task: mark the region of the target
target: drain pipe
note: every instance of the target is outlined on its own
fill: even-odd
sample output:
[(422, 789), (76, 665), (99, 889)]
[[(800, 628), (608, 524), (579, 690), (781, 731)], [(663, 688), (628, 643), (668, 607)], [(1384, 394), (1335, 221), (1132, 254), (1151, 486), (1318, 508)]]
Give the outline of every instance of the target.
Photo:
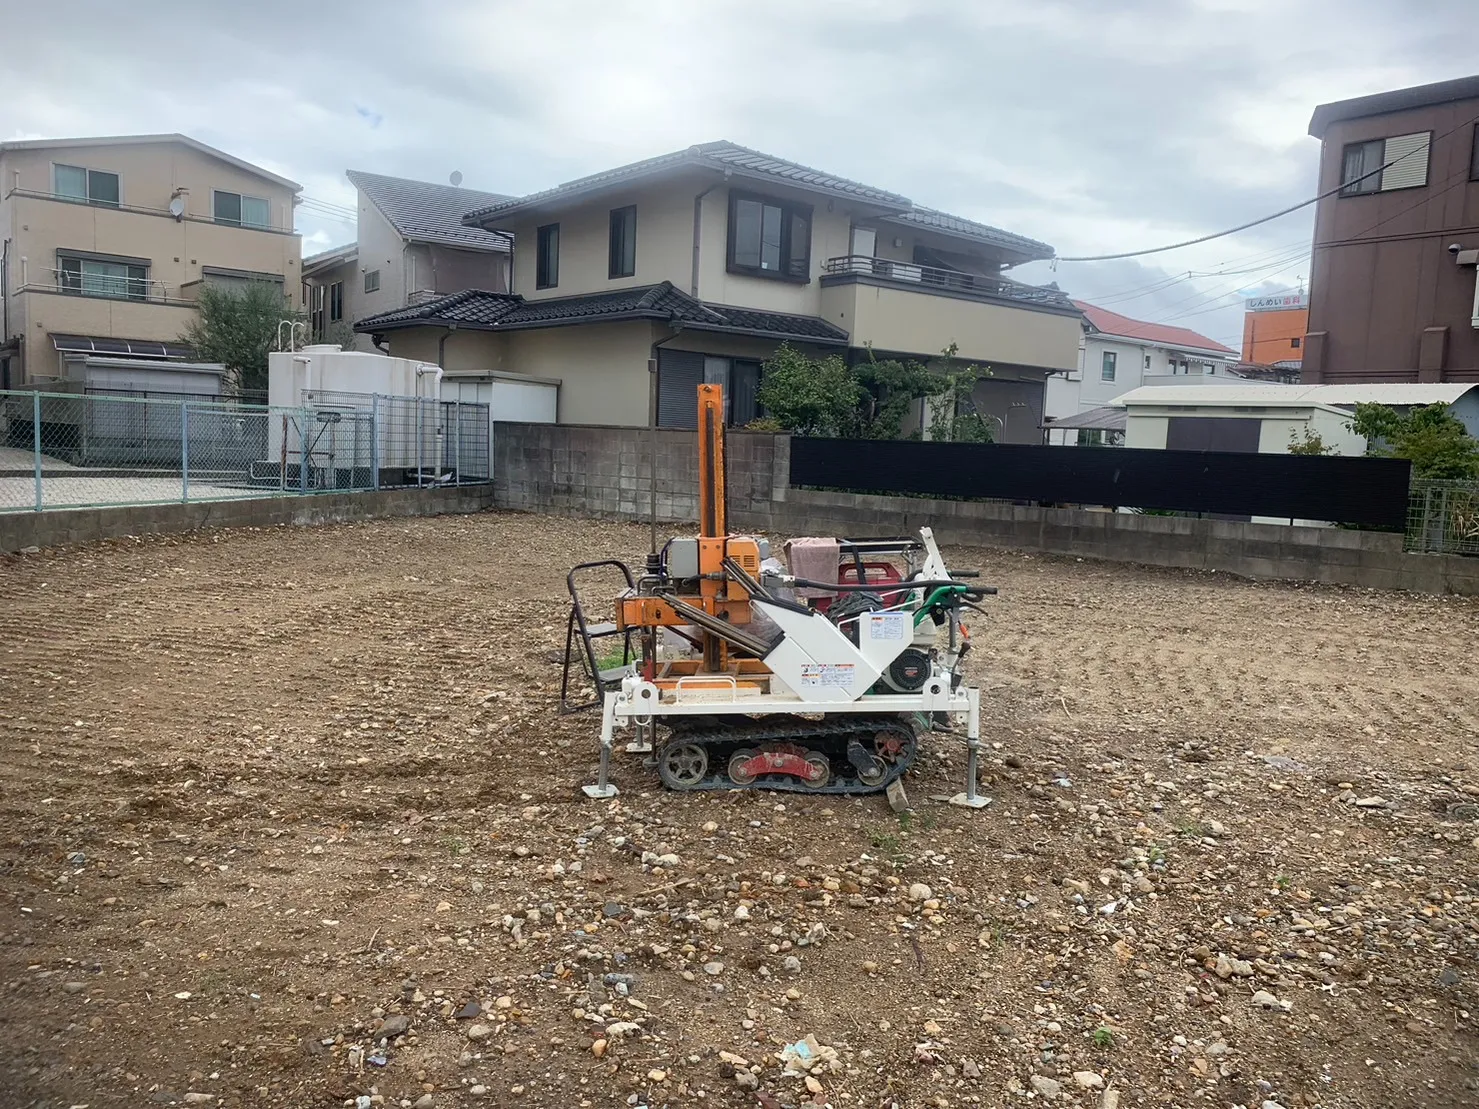
[(698, 193), (694, 199), (692, 265), (690, 288), (690, 295), (697, 298), (699, 288), (702, 205), (703, 197), (721, 186), (715, 184)]
[(432, 366), (421, 362), (416, 369), (418, 477), (418, 485), (423, 483), (423, 470), (421, 452), (423, 443), (422, 418), (423, 401), (421, 379), (429, 374), (434, 377), (432, 399), (436, 406), (435, 412), (437, 421), (435, 435), (436, 449), (435, 462), (438, 483), (440, 479), (443, 451), (443, 441), (444, 431), (441, 421), (441, 384), (444, 372), (440, 365)]

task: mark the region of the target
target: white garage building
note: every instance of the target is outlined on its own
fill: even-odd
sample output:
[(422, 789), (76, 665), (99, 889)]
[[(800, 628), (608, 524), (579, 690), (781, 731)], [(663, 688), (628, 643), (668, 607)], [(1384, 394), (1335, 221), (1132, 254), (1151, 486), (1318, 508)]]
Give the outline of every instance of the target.
[(1349, 430), (1350, 411), (1315, 398), (1307, 388), (1252, 384), (1211, 386), (1145, 386), (1118, 397), (1113, 403), (1126, 410), (1125, 446), (1132, 448), (1225, 451), (1243, 453), (1287, 453), (1292, 443), (1303, 443), (1307, 435), (1318, 435), (1321, 441), (1340, 455), (1364, 455), (1367, 440)]

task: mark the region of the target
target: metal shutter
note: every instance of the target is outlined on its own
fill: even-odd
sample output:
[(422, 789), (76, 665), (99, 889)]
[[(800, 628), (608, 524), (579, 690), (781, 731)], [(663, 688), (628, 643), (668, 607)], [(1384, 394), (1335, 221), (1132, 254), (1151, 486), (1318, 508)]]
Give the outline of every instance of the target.
[(1383, 191), (1402, 188), (1427, 185), (1428, 174), (1430, 132), (1386, 138), (1384, 162), (1387, 166), (1381, 176), (1381, 187)]
[(697, 387), (704, 382), (705, 358), (701, 353), (660, 349), (658, 375), (658, 424), (662, 427), (697, 429)]

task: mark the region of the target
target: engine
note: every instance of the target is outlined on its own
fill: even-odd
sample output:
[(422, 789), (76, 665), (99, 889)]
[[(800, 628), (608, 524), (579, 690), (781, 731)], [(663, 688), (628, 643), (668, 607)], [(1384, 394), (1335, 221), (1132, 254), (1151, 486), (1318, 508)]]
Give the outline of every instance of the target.
[[(916, 645), (905, 649), (881, 674), (880, 683), (895, 693), (914, 693), (924, 688), (934, 670), (930, 653)], [(827, 616), (857, 646), (861, 616), (890, 607), (881, 595), (867, 591), (851, 591), (839, 595), (829, 606)]]

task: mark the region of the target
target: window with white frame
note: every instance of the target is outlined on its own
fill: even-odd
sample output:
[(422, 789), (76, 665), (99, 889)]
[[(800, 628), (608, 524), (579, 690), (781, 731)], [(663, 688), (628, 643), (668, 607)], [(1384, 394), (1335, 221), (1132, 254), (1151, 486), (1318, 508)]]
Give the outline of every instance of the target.
[(75, 166), (56, 164), (53, 168), (54, 172), (53, 193), (57, 198), (103, 206), (118, 207), (120, 203), (120, 176), (116, 173), (88, 169)]
[(1112, 351), (1104, 351), (1102, 356), (1101, 371), (1101, 380), (1111, 382), (1116, 381), (1117, 353)]
[(367, 293), (377, 292), (380, 288), (380, 272), (378, 269), (369, 271), (364, 274), (364, 292)]
[(270, 228), (270, 205), (267, 199), (217, 190), (213, 190), (213, 215), (216, 223), (259, 229)]

